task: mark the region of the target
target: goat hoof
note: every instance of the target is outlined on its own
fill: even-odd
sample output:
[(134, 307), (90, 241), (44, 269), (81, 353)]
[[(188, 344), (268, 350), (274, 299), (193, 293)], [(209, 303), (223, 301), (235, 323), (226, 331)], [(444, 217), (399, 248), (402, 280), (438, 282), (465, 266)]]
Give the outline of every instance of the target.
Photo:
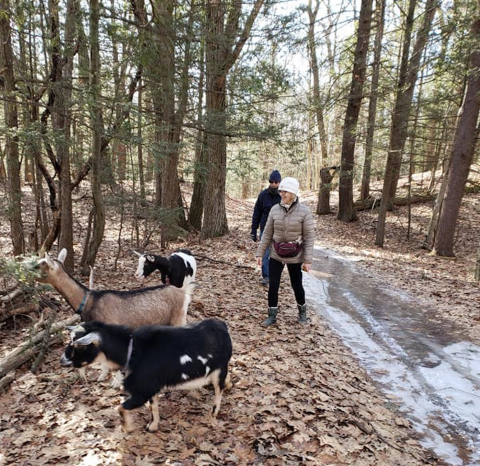
[(158, 431), (158, 424), (156, 425), (152, 423), (147, 425), (147, 431), (149, 432), (153, 432), (151, 433)]

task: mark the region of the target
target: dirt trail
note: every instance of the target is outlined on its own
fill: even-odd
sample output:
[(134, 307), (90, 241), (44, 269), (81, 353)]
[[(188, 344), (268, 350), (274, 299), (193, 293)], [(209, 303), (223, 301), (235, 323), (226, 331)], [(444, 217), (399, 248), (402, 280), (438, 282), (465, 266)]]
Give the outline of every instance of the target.
[[(25, 372), (0, 399), (3, 408), (0, 414), (0, 465), (87, 464), (103, 464), (145, 465), (154, 464), (186, 465), (229, 464), (296, 465), (402, 465), (441, 464), (420, 447), (408, 422), (389, 406), (388, 399), (380, 396), (351, 353), (326, 326), (320, 317), (312, 315), (310, 325), (303, 327), (296, 322), (296, 312), (290, 288), (284, 283), (281, 290), (282, 301), (278, 326), (266, 330), (258, 325), (265, 315), (266, 290), (259, 286), (259, 270), (234, 267), (253, 264), (252, 249), (247, 241), (239, 240), (240, 232), (234, 230), (228, 237), (188, 246), (197, 254), (213, 257), (230, 265), (199, 260), (198, 287), (190, 311), (189, 320), (217, 317), (228, 321), (234, 344), (232, 371), (234, 388), (225, 394), (218, 420), (214, 423), (206, 417), (214, 394), (210, 388), (188, 393), (173, 392), (161, 396), (161, 430), (154, 434), (145, 432), (143, 427), (147, 422), (147, 408), (140, 410), (135, 417), (141, 429), (128, 437), (120, 432), (116, 408), (122, 398), (118, 390), (111, 389), (107, 383), (81, 383), (73, 372), (60, 368), (61, 346), (53, 350), (38, 376)], [(132, 259), (125, 255), (120, 262), (120, 270), (108, 276), (109, 286), (131, 284)], [(91, 381), (99, 373), (90, 370)], [(105, 287), (100, 280), (97, 287)]]

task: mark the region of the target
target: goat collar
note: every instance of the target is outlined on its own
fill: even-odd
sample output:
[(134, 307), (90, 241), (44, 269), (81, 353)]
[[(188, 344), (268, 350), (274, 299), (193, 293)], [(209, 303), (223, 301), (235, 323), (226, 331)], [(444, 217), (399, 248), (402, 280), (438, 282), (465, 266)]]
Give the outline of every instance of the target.
[(130, 337), (130, 339), (128, 347), (126, 361), (124, 367), (122, 368), (122, 372), (125, 373), (127, 372), (130, 359), (132, 354), (133, 348), (133, 337)]
[(85, 292), (84, 296), (76, 312), (77, 314), (81, 315), (82, 312), (88, 297), (89, 293), (88, 291), (86, 292)]

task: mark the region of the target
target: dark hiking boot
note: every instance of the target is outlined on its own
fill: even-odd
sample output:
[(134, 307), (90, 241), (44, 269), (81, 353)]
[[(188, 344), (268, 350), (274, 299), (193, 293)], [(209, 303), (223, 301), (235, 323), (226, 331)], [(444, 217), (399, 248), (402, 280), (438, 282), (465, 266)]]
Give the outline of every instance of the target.
[(261, 284), (264, 286), (269, 286), (269, 279), (268, 277), (264, 277), (263, 279), (262, 277)]
[(304, 324), (308, 323), (307, 316), (306, 317), (307, 305), (305, 304), (301, 305), (297, 304), (298, 310), (298, 322), (302, 324)]
[(276, 319), (278, 311), (278, 307), (269, 307), (268, 310), (268, 318), (264, 321), (262, 322), (262, 326), (267, 327), (276, 323)]

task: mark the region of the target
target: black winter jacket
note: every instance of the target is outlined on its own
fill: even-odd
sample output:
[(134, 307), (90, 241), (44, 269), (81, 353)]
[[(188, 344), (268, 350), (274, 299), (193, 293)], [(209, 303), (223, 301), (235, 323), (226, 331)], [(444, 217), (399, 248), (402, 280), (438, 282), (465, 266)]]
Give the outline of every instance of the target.
[(260, 225), (261, 232), (265, 227), (269, 213), (271, 209), (274, 205), (279, 204), (281, 200), (281, 196), (279, 194), (273, 195), (270, 193), (268, 188), (265, 188), (259, 195), (255, 205), (253, 214), (252, 219), (252, 230), (257, 230)]

